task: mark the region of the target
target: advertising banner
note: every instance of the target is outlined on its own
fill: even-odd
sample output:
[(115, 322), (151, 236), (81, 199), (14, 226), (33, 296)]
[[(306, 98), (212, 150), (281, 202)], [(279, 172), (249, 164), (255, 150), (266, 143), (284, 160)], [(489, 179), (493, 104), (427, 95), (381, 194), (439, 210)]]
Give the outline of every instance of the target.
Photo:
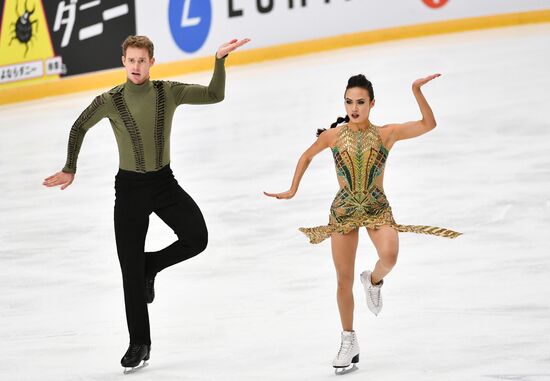
[(86, 73), (120, 66), (121, 51), (120, 46), (126, 36), (136, 33), (135, 10), (134, 0), (46, 0), (0, 0), (1, 17), (0, 36), (0, 89), (48, 80), (70, 75)]
[(251, 38), (252, 42), (244, 46), (242, 51), (329, 38), (346, 38), (358, 33), (471, 18), (550, 10), (550, 0), (394, 0), (390, 1), (358, 0), (0, 0), (0, 89), (53, 80), (63, 77), (120, 67), (120, 44), (130, 34), (148, 35), (155, 43), (155, 58), (160, 64), (212, 56), (221, 44), (233, 38)]
[(168, 62), (194, 57), (203, 57), (214, 54), (218, 46), (230, 39), (248, 37), (253, 41), (243, 49), (252, 49), (374, 30), (456, 19), (550, 9), (550, 0), (399, 0), (385, 1), (363, 0), (162, 0), (148, 1), (144, 0), (136, 2), (137, 33), (148, 35), (155, 43), (157, 62)]
[(62, 58), (64, 69), (62, 75), (68, 75), (79, 74), (121, 66), (121, 42), (129, 35), (136, 33), (135, 20), (135, 5), (133, 0), (85, 1), (49, 0), (44, 3), (54, 49), (57, 55)]
[(0, 6), (2, 10), (2, 15), (0, 27), (0, 88), (16, 85), (20, 82), (26, 82), (39, 80), (50, 77), (56, 77), (60, 72), (59, 60), (55, 55), (50, 37), (44, 9), (40, 1), (29, 2), (13, 0), (0, 0)]

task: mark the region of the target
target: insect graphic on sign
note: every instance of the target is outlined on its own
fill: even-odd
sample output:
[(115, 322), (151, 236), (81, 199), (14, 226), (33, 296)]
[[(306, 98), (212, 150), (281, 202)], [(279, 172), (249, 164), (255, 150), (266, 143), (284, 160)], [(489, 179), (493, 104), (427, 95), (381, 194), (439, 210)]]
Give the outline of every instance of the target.
[[(25, 44), (26, 47), (24, 57), (27, 54), (29, 47), (28, 45), (33, 37), (33, 25), (38, 25), (38, 20), (32, 20), (30, 19), (33, 13), (35, 12), (36, 6), (31, 10), (33, 11), (27, 9), (27, 0), (25, 0), (25, 5), (23, 14), (19, 15), (17, 20), (15, 23), (11, 23), (11, 25), (14, 29), (12, 31), (13, 35), (10, 41), (9, 46), (14, 40), (18, 40), (20, 43)], [(16, 14), (18, 14), (18, 1), (15, 8)]]

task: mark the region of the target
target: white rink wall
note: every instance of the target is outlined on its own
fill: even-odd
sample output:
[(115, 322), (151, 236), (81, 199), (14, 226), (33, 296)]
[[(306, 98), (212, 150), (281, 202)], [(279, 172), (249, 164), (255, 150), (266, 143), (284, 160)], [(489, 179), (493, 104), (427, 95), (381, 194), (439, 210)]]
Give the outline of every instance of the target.
[[(220, 44), (233, 37), (240, 38), (249, 37), (254, 41), (242, 49), (252, 49), (359, 32), (410, 25), (474, 17), (550, 9), (550, 0), (425, 0), (403, 0), (381, 1), (359, 0), (162, 0), (156, 1), (136, 0), (136, 24), (138, 33), (148, 35), (155, 43), (158, 63), (212, 55)], [(180, 49), (177, 40), (183, 45), (192, 45), (197, 49), (193, 52)]]
[[(233, 63), (237, 65), (344, 47), (355, 46), (392, 39), (408, 38), (434, 34), (550, 21), (550, 0), (393, 0), (389, 2), (361, 0), (124, 0), (79, 2), (60, 0), (38, 4), (36, 13), (32, 19), (39, 27), (32, 44), (28, 46), (20, 41), (13, 44), (7, 36), (19, 18), (17, 0), (0, 0), (4, 10), (0, 43), (0, 74), (5, 83), (0, 83), (0, 105), (116, 85), (120, 79), (120, 42), (130, 34), (142, 34), (150, 36), (155, 44), (156, 66), (152, 73), (163, 78), (208, 69), (207, 58), (212, 56), (220, 45), (233, 38), (251, 38), (251, 42), (234, 54)], [(68, 25), (62, 28), (54, 22), (63, 16)], [(41, 72), (41, 67), (50, 68), (54, 71)], [(30, 46), (28, 57), (25, 49)]]

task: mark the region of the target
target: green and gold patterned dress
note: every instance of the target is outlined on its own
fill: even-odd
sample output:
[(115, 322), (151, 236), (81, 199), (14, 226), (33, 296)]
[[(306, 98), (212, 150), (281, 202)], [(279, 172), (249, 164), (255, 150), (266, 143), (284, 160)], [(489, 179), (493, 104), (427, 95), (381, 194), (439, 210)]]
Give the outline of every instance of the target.
[(364, 226), (370, 228), (377, 229), (381, 226), (387, 225), (401, 232), (410, 232), (428, 234), (451, 238), (454, 238), (462, 234), (445, 228), (417, 225), (398, 225), (394, 220), (390, 206), (384, 193), (382, 184), (384, 168), (389, 152), (382, 143), (377, 127), (371, 124), (366, 130), (353, 131), (346, 123), (340, 129), (336, 143), (332, 150), (340, 189), (331, 205), (328, 225), (298, 229), (306, 234), (313, 244), (321, 242), (336, 232), (345, 234), (357, 228)]

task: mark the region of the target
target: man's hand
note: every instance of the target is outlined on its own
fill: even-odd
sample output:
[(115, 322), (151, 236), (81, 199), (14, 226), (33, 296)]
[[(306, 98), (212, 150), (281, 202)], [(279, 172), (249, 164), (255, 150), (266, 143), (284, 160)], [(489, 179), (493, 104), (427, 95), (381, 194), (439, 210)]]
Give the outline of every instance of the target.
[(246, 38), (242, 40), (233, 39), (227, 43), (224, 44), (220, 46), (216, 54), (217, 58), (222, 58), (231, 52), (235, 50), (245, 44), (249, 42), (251, 40), (248, 38)]
[(58, 172), (53, 175), (48, 177), (44, 180), (43, 185), (47, 187), (52, 187), (56, 186), (61, 185), (61, 190), (63, 190), (69, 186), (70, 185), (71, 185), (74, 180), (75, 175), (74, 173)]

